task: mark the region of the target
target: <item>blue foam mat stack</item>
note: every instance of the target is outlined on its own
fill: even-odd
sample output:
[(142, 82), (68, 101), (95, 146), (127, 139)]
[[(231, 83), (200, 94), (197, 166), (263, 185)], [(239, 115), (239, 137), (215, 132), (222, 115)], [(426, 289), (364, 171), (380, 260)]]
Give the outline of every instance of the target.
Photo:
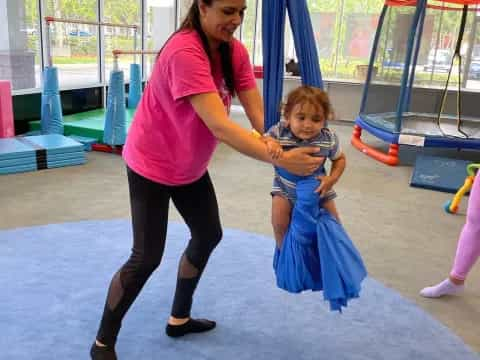
[(7, 174), (39, 170), (66, 166), (79, 165), (86, 163), (86, 158), (83, 144), (62, 135), (56, 134), (47, 134), (49, 135), (27, 136), (22, 136), (0, 139), (0, 174)]

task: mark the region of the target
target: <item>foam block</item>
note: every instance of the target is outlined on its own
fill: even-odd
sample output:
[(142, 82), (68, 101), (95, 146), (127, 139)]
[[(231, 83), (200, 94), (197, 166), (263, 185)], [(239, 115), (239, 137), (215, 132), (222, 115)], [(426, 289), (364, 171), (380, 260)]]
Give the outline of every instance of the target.
[(141, 72), (139, 64), (130, 64), (130, 80), (128, 98), (128, 108), (132, 109), (136, 108), (140, 100), (142, 94)]
[(125, 143), (126, 135), (126, 109), (124, 93), (124, 75), (122, 71), (111, 71), (109, 86), (107, 97), (107, 107), (105, 115), (103, 142), (108, 145), (122, 145)]
[(53, 67), (48, 67), (44, 69), (43, 76), (43, 85), (41, 101), (41, 130), (43, 134), (63, 134), (64, 130), (63, 122), (63, 118), (60, 95), (59, 91), (58, 72), (57, 68)]
[(451, 193), (456, 193), (463, 184), (467, 175), (466, 166), (471, 163), (471, 161), (449, 158), (439, 157), (424, 155), (418, 155), (416, 161), (410, 184), (411, 186)]
[(92, 149), (92, 145), (96, 143), (97, 143), (97, 139), (93, 138), (80, 136), (76, 135), (69, 135), (68, 137), (74, 140), (83, 144), (84, 146), (84, 150), (87, 151), (91, 151)]
[(24, 140), (31, 144), (33, 144), (45, 149), (48, 154), (53, 154), (62, 153), (83, 151), (83, 144), (70, 138), (57, 134), (47, 134), (49, 135), (31, 136), (24, 137)]
[(0, 138), (14, 137), (15, 133), (14, 128), (13, 107), (12, 104), (11, 85), (9, 81), (5, 80), (0, 80)]
[(35, 159), (35, 149), (28, 145), (23, 143), (16, 138), (9, 138), (7, 139), (0, 139), (0, 160), (21, 158), (26, 157), (30, 158)]

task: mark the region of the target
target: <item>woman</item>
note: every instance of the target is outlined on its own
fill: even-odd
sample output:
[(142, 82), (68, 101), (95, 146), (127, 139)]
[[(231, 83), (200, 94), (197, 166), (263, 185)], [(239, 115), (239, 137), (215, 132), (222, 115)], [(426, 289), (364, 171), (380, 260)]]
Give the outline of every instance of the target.
[(91, 349), (91, 358), (97, 360), (117, 359), (114, 348), (123, 318), (151, 274), (159, 266), (165, 245), (170, 198), (190, 229), (191, 238), (180, 260), (175, 294), (166, 332), (168, 336), (177, 337), (188, 333), (209, 331), (215, 327), (215, 322), (203, 319), (191, 319), (190, 314), (194, 292), (211, 253), (221, 239), (222, 233), (215, 192), (207, 170), (208, 164), (218, 141), (222, 141), (243, 154), (265, 162), (274, 163), (300, 175), (311, 174), (324, 159), (311, 156), (318, 148), (305, 148), (289, 152), (274, 160), (268, 154), (265, 143), (229, 119), (228, 114), (233, 94), (237, 95), (253, 127), (263, 133), (263, 108), (247, 52), (241, 43), (232, 36), (242, 21), (246, 7), (245, 0), (195, 0), (179, 30), (169, 39), (159, 54), (152, 74), (139, 105), (126, 142), (123, 155), (127, 165), (133, 228), (133, 248), (130, 258), (112, 278), (97, 338)]

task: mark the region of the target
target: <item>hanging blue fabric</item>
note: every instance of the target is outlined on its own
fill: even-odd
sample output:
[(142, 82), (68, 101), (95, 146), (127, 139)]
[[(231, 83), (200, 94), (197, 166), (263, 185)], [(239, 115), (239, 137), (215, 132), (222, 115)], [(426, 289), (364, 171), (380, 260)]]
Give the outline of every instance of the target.
[(280, 111), (279, 106), (282, 98), (283, 84), (284, 48), (284, 37), (286, 9), (286, 0), (263, 0), (262, 7), (262, 36), (263, 58), (263, 91), (265, 115), (265, 131), (280, 120)]
[(301, 78), (303, 84), (323, 89), (323, 82), (321, 74), (313, 29), (307, 5), (306, 0), (288, 0), (287, 3), (290, 22), (293, 34), (296, 53), (298, 58)]
[[(292, 212), (291, 222), (281, 249), (276, 248), (273, 263), (278, 287), (293, 293), (297, 293), (307, 290), (317, 291), (322, 290), (324, 299), (330, 303), (330, 309), (334, 311), (341, 311), (342, 307), (346, 307), (350, 299), (357, 298), (361, 289), (361, 282), (366, 276), (366, 270), (360, 255), (343, 227), (321, 206), (318, 194), (314, 192), (319, 185), (319, 181), (311, 177), (306, 177), (297, 181), (297, 199)], [(282, 172), (281, 176), (289, 174)]]
[[(297, 199), (293, 209), (290, 225), (280, 250), (276, 247), (273, 264), (279, 288), (295, 293), (307, 290), (323, 290), (324, 299), (329, 301), (331, 310), (341, 311), (342, 307), (347, 306), (348, 300), (359, 296), (361, 283), (367, 274), (360, 255), (342, 226), (321, 205), (319, 197), (314, 191), (319, 184), (318, 179), (296, 176), (282, 169), (277, 169), (281, 176), (295, 183), (297, 187)], [(264, 77), (263, 90), (265, 110), (265, 131), (280, 120), (279, 106), (282, 98), (284, 66), (284, 38), (286, 10), (288, 9), (302, 81), (306, 85), (323, 88), (323, 84), (312, 25), (305, 0), (263, 0), (263, 9), (262, 18)]]
[(285, 64), (284, 57), (284, 39), (286, 11), (288, 6), (289, 17), (292, 30), (303, 84), (323, 88), (323, 84), (313, 30), (307, 6), (306, 0), (263, 0), (262, 9), (262, 38), (264, 75), (263, 88), (265, 115), (265, 131), (280, 120), (279, 106), (282, 98), (284, 68)]

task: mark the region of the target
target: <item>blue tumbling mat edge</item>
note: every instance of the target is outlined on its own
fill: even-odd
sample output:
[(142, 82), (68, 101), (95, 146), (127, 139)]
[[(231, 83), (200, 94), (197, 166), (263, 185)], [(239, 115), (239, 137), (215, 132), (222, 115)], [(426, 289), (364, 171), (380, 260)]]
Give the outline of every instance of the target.
[(0, 139), (0, 174), (8, 174), (29, 171), (42, 170), (42, 169), (84, 164), (86, 160), (84, 145), (76, 140), (57, 134), (51, 134), (47, 135), (23, 136), (11, 138)]
[(25, 157), (32, 157), (34, 160), (35, 156), (36, 150), (26, 144), (22, 143), (18, 138), (2, 138), (0, 141), (0, 160), (13, 159)]
[(471, 161), (451, 158), (440, 157), (421, 154), (417, 156), (410, 182), (410, 186), (450, 193), (456, 193), (463, 184), (467, 175), (466, 166), (472, 162)]

